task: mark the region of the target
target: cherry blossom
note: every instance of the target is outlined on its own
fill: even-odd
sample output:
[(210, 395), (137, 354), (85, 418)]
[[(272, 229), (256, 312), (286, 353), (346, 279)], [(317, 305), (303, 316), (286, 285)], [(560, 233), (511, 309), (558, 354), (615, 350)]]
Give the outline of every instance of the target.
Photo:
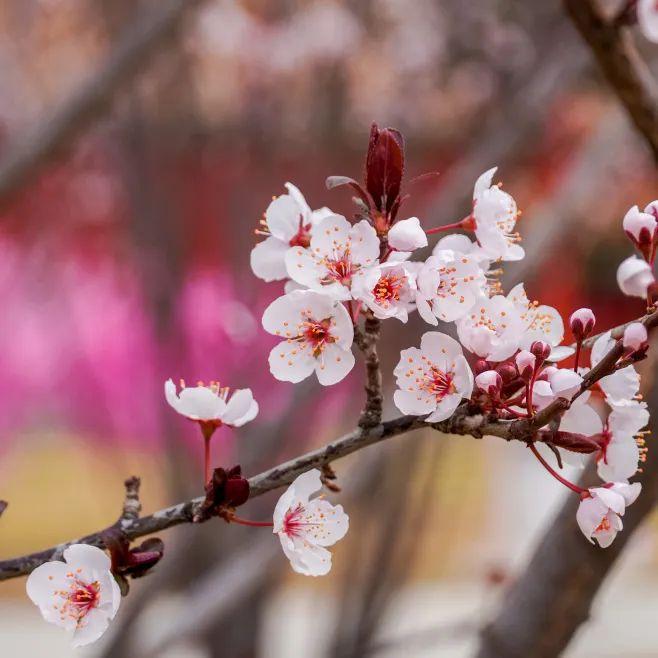
[(403, 322), (407, 322), (409, 311), (413, 309), (416, 295), (416, 278), (410, 269), (410, 264), (400, 263), (386, 263), (363, 270), (355, 278), (352, 291), (354, 298), (360, 300), (380, 319), (395, 317)]
[[(523, 349), (529, 349), (532, 343), (538, 341), (544, 341), (553, 348), (559, 345), (564, 335), (564, 326), (562, 318), (555, 308), (545, 305), (540, 305), (536, 302), (530, 302), (526, 294), (523, 283), (519, 283), (509, 292), (508, 297), (517, 308), (522, 322), (525, 326), (518, 346)], [(550, 360), (559, 360), (564, 357), (560, 356), (556, 358), (554, 350), (551, 350)], [(569, 354), (573, 352), (569, 349)]]
[(214, 428), (224, 425), (239, 427), (254, 419), (258, 415), (259, 407), (253, 396), (251, 389), (239, 389), (229, 396), (230, 391), (229, 387), (222, 387), (216, 382), (211, 382), (207, 387), (200, 382), (197, 386), (187, 387), (181, 380), (181, 390), (178, 394), (174, 380), (170, 379), (165, 382), (165, 396), (169, 404), (180, 414), (203, 425), (208, 425)]
[(533, 390), (533, 402), (539, 409), (543, 409), (555, 399), (560, 398), (570, 400), (579, 389), (582, 383), (582, 376), (570, 369), (549, 366), (544, 369), (541, 374), (539, 379), (534, 383)]
[(578, 525), (587, 539), (594, 544), (594, 538), (603, 549), (609, 546), (623, 526), (621, 518), (625, 512), (626, 506), (635, 501), (641, 490), (641, 486), (638, 482), (631, 485), (625, 483), (615, 483), (608, 487), (591, 488), (584, 493), (576, 515)]
[(463, 318), (457, 322), (457, 329), (460, 342), (468, 350), (490, 361), (502, 361), (513, 355), (520, 346), (527, 324), (521, 317), (518, 306), (508, 297), (497, 295), (492, 297), (482, 297), (478, 299), (469, 313)]
[(321, 385), (330, 385), (341, 381), (353, 368), (355, 360), (351, 350), (354, 334), (352, 322), (345, 308), (327, 295), (307, 290), (292, 292), (273, 301), (264, 312), (262, 323), (266, 331), (285, 339), (271, 350), (269, 357), (270, 372), (281, 381), (299, 382), (315, 372)]
[(327, 207), (312, 211), (298, 188), (290, 183), (285, 183), (289, 193), (275, 198), (268, 207), (261, 227), (257, 232), (268, 237), (264, 241), (257, 244), (251, 252), (251, 268), (256, 276), (266, 281), (282, 280), (288, 276), (285, 264), (285, 254), (293, 246), (307, 247), (310, 243), (313, 227), (322, 219), (333, 214)]
[[(600, 379), (598, 385), (604, 393), (608, 402), (614, 405), (628, 404), (638, 395), (640, 384), (640, 377), (633, 365), (628, 365)], [(609, 331), (600, 336), (592, 346), (591, 357), (592, 368), (608, 353), (615, 343)]]
[(417, 279), (418, 291), (416, 297), (418, 312), (425, 321), (436, 326), (439, 319), (448, 322), (462, 318), (470, 311), (479, 297), (483, 296), (486, 290), (486, 281), (484, 272), (475, 256), (448, 249), (436, 250), (432, 254), (419, 269)]
[(624, 260), (619, 266), (617, 272), (617, 281), (620, 289), (625, 295), (643, 298), (646, 298), (648, 287), (654, 283), (654, 277), (651, 266), (645, 261), (633, 255)]
[(485, 271), (489, 269), (491, 259), (477, 242), (472, 241), (467, 235), (453, 233), (445, 236), (439, 240), (433, 249), (432, 255), (437, 255), (440, 251), (449, 250), (459, 254), (468, 256), (475, 260), (481, 268)]
[(655, 0), (638, 0), (637, 7), (638, 22), (640, 29), (645, 37), (650, 41), (658, 44), (658, 6)]
[(463, 354), (461, 346), (455, 339), (438, 332), (426, 332), (421, 339), (420, 349), (413, 347), (401, 351), (401, 358), (394, 371), (398, 387), (394, 395), (394, 402), (402, 413), (416, 415), (427, 415), (426, 422), (436, 422), (448, 418), (455, 410), (463, 398), (469, 398), (473, 389), (473, 375)]
[(601, 452), (598, 457), (597, 468), (600, 477), (606, 481), (617, 481), (626, 480), (635, 474), (642, 454), (636, 438), (641, 429), (645, 427), (649, 420), (649, 414), (644, 403), (635, 402), (632, 404), (613, 407), (601, 436)]
[(515, 357), (515, 362), (519, 375), (524, 381), (529, 382), (535, 370), (537, 358), (534, 354), (526, 350), (521, 350)]
[(428, 244), (427, 236), (421, 226), (418, 218), (414, 217), (396, 222), (388, 232), (388, 243), (390, 247), (398, 251), (407, 252), (413, 251), (416, 249), (426, 247)]
[(484, 252), (493, 260), (501, 259), (507, 261), (521, 260), (525, 254), (523, 248), (518, 244), (519, 238), (518, 233), (513, 233), (518, 214), (517, 205), (513, 197), (491, 183), (498, 167), (494, 167), (481, 175), (477, 180), (474, 187), (472, 219), (476, 236)]
[(380, 243), (374, 228), (365, 219), (352, 226), (343, 216), (333, 215), (324, 219), (316, 226), (308, 249), (297, 247), (288, 251), (285, 258), (288, 275), (295, 281), (313, 290), (327, 294), (338, 300), (348, 300), (352, 296), (350, 291), (353, 278), (361, 269), (377, 264), (380, 247)]
[(320, 473), (319, 469), (313, 469), (298, 476), (278, 501), (273, 514), (273, 533), (278, 534), (284, 552), (295, 572), (309, 576), (319, 576), (326, 575), (332, 567), (331, 554), (326, 547), (331, 546), (344, 537), (348, 530), (349, 520), (341, 505), (333, 506), (321, 496), (309, 501), (311, 495), (322, 488)]
[(66, 548), (63, 553), (65, 562), (57, 561), (47, 562), (36, 568), (27, 579), (26, 587), (28, 596), (39, 608), (43, 617), (47, 621), (63, 628), (71, 634), (72, 645), (76, 647), (89, 644), (97, 640), (107, 629), (111, 620), (116, 616), (121, 602), (120, 590), (110, 570), (111, 564), (110, 558), (99, 548), (83, 544), (75, 544)]
[(644, 253), (648, 254), (650, 246), (655, 237), (657, 228), (656, 217), (649, 211), (641, 212), (637, 206), (633, 206), (626, 214), (622, 222), (624, 230), (631, 241)]

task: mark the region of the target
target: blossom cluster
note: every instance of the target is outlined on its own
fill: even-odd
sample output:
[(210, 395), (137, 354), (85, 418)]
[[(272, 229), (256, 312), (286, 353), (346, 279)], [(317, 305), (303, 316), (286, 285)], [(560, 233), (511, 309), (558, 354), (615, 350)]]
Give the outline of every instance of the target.
[[(597, 319), (589, 308), (577, 309), (568, 320), (576, 345), (564, 345), (565, 322), (556, 308), (530, 300), (522, 282), (505, 294), (498, 279), (503, 262), (525, 258), (516, 227), (519, 213), (514, 197), (494, 182), (495, 166), (475, 180), (471, 211), (460, 222), (426, 229), (417, 217), (399, 219), (405, 147), (398, 131), (373, 127), (368, 151), (364, 184), (343, 176), (329, 177), (327, 187), (348, 186), (356, 195), (357, 212), (353, 222), (325, 207), (313, 211), (297, 187), (287, 182), (287, 193), (270, 202), (257, 233), (268, 236), (251, 251), (253, 274), (266, 281), (284, 281), (284, 292), (264, 310), (263, 328), (280, 339), (269, 355), (270, 372), (281, 381), (298, 382), (315, 373), (321, 385), (331, 385), (344, 379), (355, 365), (352, 346), (362, 318), (406, 322), (413, 311), (435, 329), (422, 334), (419, 347), (403, 349), (393, 373), (398, 384), (392, 400), (402, 413), (424, 417), (429, 424), (449, 419), (461, 405), (504, 421), (533, 418), (559, 399), (567, 403), (530, 440), (530, 447), (542, 464), (557, 478), (582, 497), (579, 525), (587, 537), (606, 547), (621, 527), (620, 517), (639, 492), (640, 484), (629, 485), (646, 455), (644, 429), (650, 416), (639, 392), (640, 378), (633, 364), (647, 353), (647, 333), (641, 322), (630, 325), (619, 340), (608, 331), (587, 343)], [(618, 279), (624, 293), (645, 297), (653, 282), (658, 202), (653, 202), (642, 212), (634, 206), (622, 221), (624, 229), (644, 259), (633, 256), (620, 265)], [(549, 462), (555, 459), (560, 470), (564, 463), (581, 466), (594, 458), (603, 486), (586, 490), (565, 480)], [(593, 389), (588, 374), (621, 340), (622, 354)], [(425, 252), (431, 235), (455, 230), (434, 243), (429, 255)], [(584, 349), (590, 349), (590, 367), (584, 366)], [(572, 355), (576, 363), (564, 368), (560, 364)]]
[[(287, 192), (270, 202), (257, 233), (266, 237), (251, 251), (251, 270), (262, 280), (283, 282), (282, 294), (263, 311), (262, 327), (278, 339), (269, 356), (269, 369), (277, 380), (297, 383), (314, 374), (324, 387), (341, 382), (356, 365), (352, 347), (358, 334), (388, 319), (406, 323), (413, 312), (432, 328), (421, 335), (419, 345), (403, 349), (393, 372), (397, 386), (392, 399), (399, 411), (433, 424), (448, 421), (458, 411), (509, 426), (519, 420), (525, 421), (528, 449), (551, 475), (581, 497), (576, 520), (587, 540), (607, 548), (621, 529), (624, 512), (640, 493), (641, 484), (630, 482), (646, 457), (645, 430), (650, 415), (640, 393), (640, 377), (634, 366), (648, 351), (647, 328), (639, 321), (594, 337), (595, 315), (588, 307), (575, 310), (567, 320), (576, 343), (564, 345), (565, 322), (556, 308), (529, 299), (522, 282), (505, 293), (499, 280), (503, 263), (525, 258), (516, 227), (519, 213), (515, 199), (494, 182), (495, 166), (475, 180), (471, 207), (463, 219), (442, 227), (424, 227), (418, 217), (399, 218), (403, 202), (404, 142), (399, 132), (372, 126), (363, 184), (342, 175), (327, 178), (328, 188), (347, 187), (354, 193), (357, 212), (353, 222), (325, 207), (313, 211), (298, 188), (287, 182)], [(194, 512), (195, 523), (217, 516), (229, 523), (273, 529), (294, 572), (309, 576), (327, 575), (333, 563), (329, 548), (346, 535), (350, 521), (343, 508), (315, 495), (331, 475), (317, 470), (290, 469), (297, 476), (276, 504), (271, 521), (250, 521), (235, 512), (249, 499), (250, 485), (239, 466), (211, 468), (211, 439), (220, 428), (237, 429), (256, 418), (260, 409), (250, 388), (232, 391), (218, 382), (177, 387), (171, 379), (164, 384), (165, 399), (174, 410), (198, 426), (205, 445), (204, 499)], [(64, 549), (62, 561), (51, 561), (32, 571), (26, 590), (46, 620), (70, 631), (74, 645), (88, 644), (100, 637), (116, 614), (129, 577), (140, 577), (159, 561), (165, 547), (156, 537), (133, 549), (121, 529), (113, 526), (102, 537), (112, 559), (100, 548), (79, 544)], [(641, 257), (631, 256), (620, 265), (617, 278), (623, 292), (653, 302), (655, 282), (652, 270), (657, 246), (658, 202), (652, 202), (642, 212), (634, 205), (621, 224)], [(584, 489), (559, 473), (565, 463), (580, 467), (594, 459), (602, 484)], [(429, 251), (430, 236), (448, 231)], [(560, 365), (573, 356), (572, 366)]]

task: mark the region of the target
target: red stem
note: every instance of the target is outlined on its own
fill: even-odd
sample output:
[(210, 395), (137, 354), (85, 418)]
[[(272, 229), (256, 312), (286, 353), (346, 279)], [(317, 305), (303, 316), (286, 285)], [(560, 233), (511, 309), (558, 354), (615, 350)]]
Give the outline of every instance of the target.
[(559, 475), (545, 460), (538, 451), (534, 443), (529, 443), (528, 446), (538, 460), (551, 475), (560, 482), (579, 495), (585, 492), (586, 490), (576, 485)]
[(211, 437), (204, 437), (204, 486), (209, 482), (210, 478), (210, 441)]
[(581, 340), (578, 340), (576, 345), (575, 358), (574, 372), (578, 372), (580, 354), (581, 350), (582, 343)]
[(272, 527), (274, 523), (270, 522), (262, 522), (252, 521), (235, 516), (230, 517), (230, 522), (235, 523), (242, 525), (254, 527)]
[(458, 229), (463, 228), (463, 220), (450, 224), (444, 225), (437, 227), (431, 228), (425, 231), (426, 235), (431, 235), (437, 233), (449, 230)]

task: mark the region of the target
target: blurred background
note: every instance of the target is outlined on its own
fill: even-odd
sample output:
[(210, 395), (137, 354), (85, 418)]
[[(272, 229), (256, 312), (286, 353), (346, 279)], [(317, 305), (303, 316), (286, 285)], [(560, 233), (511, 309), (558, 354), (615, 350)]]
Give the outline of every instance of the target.
[[(267, 371), (267, 354), (275, 341), (260, 328), (260, 315), (282, 286), (262, 283), (250, 273), (249, 258), (259, 217), (287, 180), (299, 185), (310, 204), (352, 216), (349, 193), (323, 188), (328, 174), (360, 177), (371, 121), (400, 128), (407, 138), (407, 190), (411, 195), (403, 216), (418, 215), (426, 228), (460, 219), (468, 212), (474, 179), (492, 165), (524, 211), (520, 226), (528, 258), (506, 268), (505, 285), (524, 279), (529, 296), (568, 312), (591, 305), (602, 329), (642, 314), (642, 304), (620, 296), (615, 281), (616, 265), (632, 251), (621, 230), (623, 213), (658, 196), (654, 166), (556, 2), (425, 0), (112, 0), (1, 0), (0, 13), (0, 497), (11, 502), (0, 523), (0, 559), (35, 550), (105, 527), (119, 515), (125, 476), (140, 474), (145, 513), (201, 493), (202, 443), (197, 431), (168, 408), (161, 389), (165, 379), (218, 380), (232, 387), (251, 387), (262, 408), (258, 419), (237, 432), (220, 431), (212, 443), (216, 465), (240, 463), (249, 476), (353, 428), (363, 399), (361, 367), (331, 390), (309, 380), (297, 386), (276, 382)], [(416, 432), (335, 464), (353, 530), (335, 549), (332, 575), (320, 580), (294, 575), (269, 530), (228, 526), (220, 521), (165, 532), (166, 556), (151, 576), (136, 582), (104, 640), (88, 649), (72, 651), (60, 630), (43, 622), (18, 579), (0, 585), (0, 654), (8, 656), (180, 657), (265, 658), (458, 657), (472, 655), (479, 626), (492, 615), (502, 586), (515, 578), (564, 494), (520, 446)], [(571, 658), (658, 656), (656, 523), (638, 533), (596, 603), (594, 616), (566, 652)], [(386, 417), (392, 417), (392, 370), (401, 348), (416, 344), (426, 327), (415, 315), (408, 324), (385, 322), (381, 350), (387, 395)], [(268, 518), (277, 494), (247, 503), (244, 517)], [(427, 171), (440, 174), (410, 184), (412, 178)], [(649, 363), (643, 385), (652, 387)]]

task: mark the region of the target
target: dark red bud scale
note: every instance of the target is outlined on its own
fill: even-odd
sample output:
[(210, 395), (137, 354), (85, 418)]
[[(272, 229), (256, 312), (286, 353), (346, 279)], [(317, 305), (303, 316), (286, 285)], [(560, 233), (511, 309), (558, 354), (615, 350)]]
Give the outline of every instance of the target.
[(379, 212), (386, 215), (392, 215), (392, 211), (398, 203), (404, 169), (404, 139), (400, 132), (391, 128), (379, 129), (377, 125), (373, 123), (371, 130), (365, 168), (366, 188)]

